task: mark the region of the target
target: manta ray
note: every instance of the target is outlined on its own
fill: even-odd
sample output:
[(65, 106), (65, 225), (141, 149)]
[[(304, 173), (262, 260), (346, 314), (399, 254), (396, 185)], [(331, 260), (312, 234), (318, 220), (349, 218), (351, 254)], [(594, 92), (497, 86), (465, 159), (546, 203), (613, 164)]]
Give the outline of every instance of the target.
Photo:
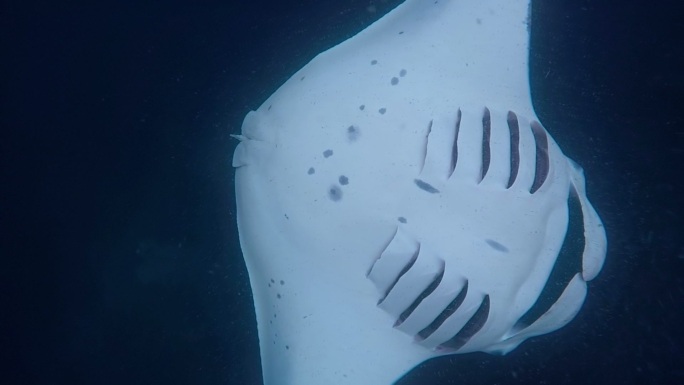
[(582, 168), (565, 156), (533, 111), (529, 82), (529, 0), (407, 0), (360, 33), (315, 57), (274, 92), (259, 108), (246, 114), (233, 160), (240, 241), (251, 284), (259, 336), (263, 378), (265, 385), (292, 385), (391, 384), (420, 363), (433, 357), (479, 351), (504, 355), (529, 337), (549, 333), (567, 324), (578, 312), (587, 294), (587, 282), (600, 272), (608, 246), (603, 224), (587, 198)]

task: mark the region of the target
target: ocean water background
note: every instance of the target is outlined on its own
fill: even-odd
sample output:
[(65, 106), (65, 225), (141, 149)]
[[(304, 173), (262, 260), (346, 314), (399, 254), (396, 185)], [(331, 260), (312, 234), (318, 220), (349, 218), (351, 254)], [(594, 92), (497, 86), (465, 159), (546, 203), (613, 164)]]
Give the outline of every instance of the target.
[[(351, 36), (402, 2), (397, 0), (326, 0), (268, 1), (102, 2), (83, 4), (41, 1), (3, 2), (0, 9), (0, 134), (0, 283), (0, 363), (5, 384), (260, 384), (258, 341), (249, 285), (237, 238), (231, 159), (242, 119), (313, 56)], [(574, 321), (560, 331), (528, 341), (504, 358), (481, 354), (458, 355), (429, 361), (407, 375), (398, 384), (684, 384), (684, 99), (684, 10), (678, 1), (581, 1), (533, 1), (531, 57), (533, 98), (538, 115), (564, 151), (585, 168), (589, 197), (605, 221), (609, 242), (608, 259), (601, 274), (591, 283), (586, 304)]]

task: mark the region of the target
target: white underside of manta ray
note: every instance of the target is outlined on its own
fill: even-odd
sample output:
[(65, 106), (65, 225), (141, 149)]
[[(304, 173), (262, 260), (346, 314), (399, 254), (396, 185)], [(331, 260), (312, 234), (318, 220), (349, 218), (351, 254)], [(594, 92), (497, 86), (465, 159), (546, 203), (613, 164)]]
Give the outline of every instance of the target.
[[(586, 297), (587, 283), (600, 272), (606, 252), (606, 236), (600, 219), (586, 198), (583, 171), (565, 156), (535, 115), (531, 101), (528, 76), (529, 0), (408, 0), (348, 41), (318, 55), (245, 118), (234, 159), (240, 240), (251, 282), (258, 325), (264, 381), (266, 385), (390, 384), (420, 363), (435, 356), (480, 351), (505, 354), (530, 337), (554, 331), (573, 319)], [(554, 282), (554, 269), (566, 253), (579, 262), (563, 282)], [(539, 299), (543, 289), (562, 285), (550, 304)]]

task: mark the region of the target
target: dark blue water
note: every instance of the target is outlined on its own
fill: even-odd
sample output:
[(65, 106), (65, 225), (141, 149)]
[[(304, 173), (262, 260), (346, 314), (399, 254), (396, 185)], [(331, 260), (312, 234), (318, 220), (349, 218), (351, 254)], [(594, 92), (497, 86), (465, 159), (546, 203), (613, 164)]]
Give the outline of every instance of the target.
[[(249, 283), (237, 241), (230, 161), (242, 118), (314, 55), (361, 30), (401, 1), (338, 0), (256, 1), (246, 2), (104, 2), (83, 6), (60, 2), (3, 2), (0, 14), (0, 131), (0, 253), (0, 323), (2, 384), (260, 384), (258, 343)], [(591, 283), (585, 307), (573, 322), (556, 333), (530, 340), (504, 358), (478, 354), (446, 357), (426, 363), (407, 375), (399, 384), (684, 384), (684, 219), (684, 95), (683, 12), (678, 2), (612, 1), (537, 1), (533, 6), (532, 83), (536, 111), (565, 153), (585, 167), (589, 196), (607, 225), (609, 244), (608, 259), (600, 276)]]

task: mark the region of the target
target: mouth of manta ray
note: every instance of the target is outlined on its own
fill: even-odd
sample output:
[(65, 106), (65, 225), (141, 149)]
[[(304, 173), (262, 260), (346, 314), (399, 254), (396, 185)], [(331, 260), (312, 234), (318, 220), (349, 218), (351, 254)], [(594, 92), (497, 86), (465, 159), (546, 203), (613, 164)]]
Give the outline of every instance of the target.
[[(401, 221), (394, 236), (373, 263), (367, 274), (367, 278), (374, 282), (380, 293), (377, 306), (394, 317), (393, 327), (413, 337), (417, 343), (441, 353), (449, 354), (457, 352), (482, 330), (490, 318), (491, 303), (499, 299), (482, 288), (476, 287), (468, 277), (450, 269), (448, 259), (443, 258), (431, 251), (423, 251), (423, 246), (401, 228), (406, 221)], [(582, 272), (582, 260), (585, 243), (584, 232), (584, 213), (576, 187), (570, 183), (567, 201), (569, 221), (562, 245), (542, 290), (538, 293), (535, 301), (512, 325), (501, 341), (523, 332), (552, 308), (577, 274)], [(550, 167), (547, 133), (540, 123), (534, 120), (529, 123), (536, 149), (534, 179), (529, 191), (531, 195), (537, 193), (547, 180)], [(510, 137), (510, 172), (506, 189), (513, 187), (520, 166), (520, 128), (518, 118), (514, 112), (509, 111), (506, 118)], [(482, 117), (481, 181), (486, 177), (491, 161), (491, 117), (489, 109), (485, 107)], [(458, 144), (462, 110), (458, 110), (449, 175), (453, 174), (458, 158)], [(440, 192), (434, 186), (420, 179), (415, 179), (416, 187), (429, 193)], [(493, 240), (484, 240), (493, 249), (508, 252), (505, 246)], [(425, 153), (427, 159), (432, 121), (426, 134)], [(390, 261), (382, 255), (391, 255)]]

